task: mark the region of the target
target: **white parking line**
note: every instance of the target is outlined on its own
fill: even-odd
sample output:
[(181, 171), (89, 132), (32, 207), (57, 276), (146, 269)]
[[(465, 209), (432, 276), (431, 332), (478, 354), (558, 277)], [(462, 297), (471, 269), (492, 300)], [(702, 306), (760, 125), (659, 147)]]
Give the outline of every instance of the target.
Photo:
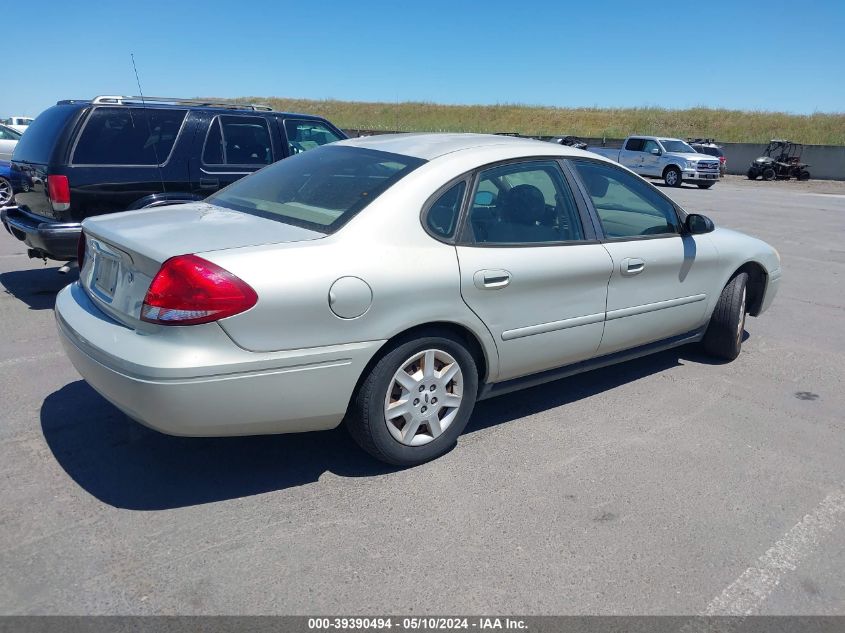
[(756, 613), (771, 593), (777, 586), (786, 572), (795, 570), (801, 562), (817, 548), (823, 538), (842, 524), (845, 519), (845, 488), (841, 488), (826, 497), (813, 512), (809, 513), (758, 559), (757, 565), (750, 567), (732, 583), (717, 597), (708, 604), (704, 614), (709, 616), (720, 615), (745, 616)]

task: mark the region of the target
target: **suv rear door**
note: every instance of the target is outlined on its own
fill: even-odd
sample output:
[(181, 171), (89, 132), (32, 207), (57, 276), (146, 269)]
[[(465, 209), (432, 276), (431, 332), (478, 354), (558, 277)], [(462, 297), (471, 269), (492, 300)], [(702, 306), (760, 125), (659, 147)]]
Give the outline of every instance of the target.
[(268, 117), (252, 113), (229, 112), (220, 114), (210, 113), (204, 116), (195, 136), (191, 167), (192, 192), (202, 198), (282, 158), (284, 154), (280, 151), (278, 134), (272, 127)]

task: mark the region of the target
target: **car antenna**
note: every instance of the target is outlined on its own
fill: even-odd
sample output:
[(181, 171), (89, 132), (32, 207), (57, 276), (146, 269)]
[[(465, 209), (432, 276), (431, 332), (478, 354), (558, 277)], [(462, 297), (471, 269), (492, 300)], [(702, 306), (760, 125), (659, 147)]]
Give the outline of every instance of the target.
[[(152, 139), (153, 135), (149, 116), (146, 110), (145, 100), (133, 52), (130, 55), (142, 104), (142, 108), (144, 112), (150, 137)], [(166, 194), (166, 187), (161, 167), (161, 162), (159, 158), (157, 147), (158, 143), (157, 142), (153, 142), (152, 146), (163, 193)], [(129, 108), (130, 118), (132, 118), (131, 112), (131, 108)], [(134, 118), (133, 121), (133, 128), (134, 126)]]

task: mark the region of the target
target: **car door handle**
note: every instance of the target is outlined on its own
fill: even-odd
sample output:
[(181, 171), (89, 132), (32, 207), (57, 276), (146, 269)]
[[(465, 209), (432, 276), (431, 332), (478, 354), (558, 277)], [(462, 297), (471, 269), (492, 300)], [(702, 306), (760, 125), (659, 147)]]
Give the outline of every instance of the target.
[(500, 289), (505, 287), (511, 282), (511, 276), (509, 272), (505, 270), (479, 270), (474, 275), (474, 285), (480, 289)]
[(199, 185), (201, 189), (215, 189), (219, 188), (219, 180), (215, 178), (200, 178)]
[(642, 259), (634, 258), (625, 258), (621, 264), (621, 272), (623, 276), (634, 276), (644, 271), (645, 263)]

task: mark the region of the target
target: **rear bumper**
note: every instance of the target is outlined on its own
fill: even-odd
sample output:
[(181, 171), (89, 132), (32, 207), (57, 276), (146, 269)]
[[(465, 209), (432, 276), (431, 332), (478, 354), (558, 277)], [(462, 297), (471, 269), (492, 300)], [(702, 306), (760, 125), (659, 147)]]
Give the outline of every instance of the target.
[(16, 207), (8, 207), (0, 210), (0, 220), (8, 232), (45, 257), (62, 261), (72, 260), (76, 258), (78, 238), (81, 232), (81, 223), (62, 223), (48, 220), (44, 218), (24, 211)]
[(60, 338), (67, 354), (78, 371), (94, 389), (128, 415), (145, 425), (171, 435), (194, 436), (223, 436), (312, 431), (333, 428), (341, 422), (358, 380), (366, 365), (384, 342), (378, 341), (267, 353), (248, 352), (236, 346), (217, 323), (183, 327), (163, 327), (151, 333), (141, 333), (114, 321), (99, 311), (79, 284), (74, 282), (57, 295), (55, 312)]

